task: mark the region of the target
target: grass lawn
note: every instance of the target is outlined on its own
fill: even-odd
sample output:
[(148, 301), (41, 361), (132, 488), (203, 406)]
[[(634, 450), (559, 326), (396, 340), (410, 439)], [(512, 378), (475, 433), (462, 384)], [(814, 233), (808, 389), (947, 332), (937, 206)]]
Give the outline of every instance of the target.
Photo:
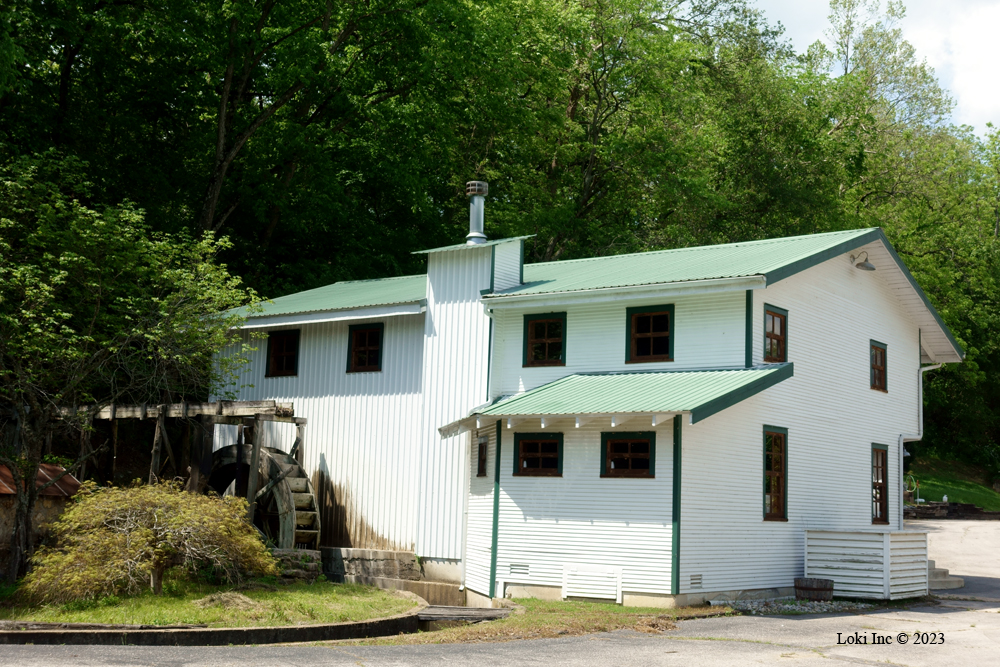
[(364, 586), (323, 582), (285, 586), (252, 585), (235, 591), (233, 587), (173, 581), (167, 581), (162, 597), (148, 593), (132, 598), (105, 598), (100, 600), (28, 608), (0, 601), (0, 620), (18, 620), (42, 622), (155, 625), (205, 624), (211, 627), (239, 627), (295, 625), (358, 621), (394, 615), (415, 607), (415, 602), (388, 591)]
[(676, 619), (709, 614), (725, 615), (732, 612), (728, 607), (699, 607), (670, 609), (631, 607), (624, 607), (616, 604), (573, 601), (548, 601), (527, 598), (514, 600), (524, 609), (515, 609), (506, 619), (458, 626), (435, 631), (356, 641), (349, 643), (371, 645), (448, 643), (502, 641), (558, 637), (626, 629), (648, 632), (658, 632), (673, 628)]
[(987, 483), (985, 471), (962, 463), (929, 458), (918, 458), (911, 467), (910, 472), (918, 481), (920, 486), (920, 497), (928, 501), (938, 502), (942, 500), (943, 495), (947, 495), (950, 502), (971, 503), (989, 511), (1000, 511), (1000, 493), (995, 492)]

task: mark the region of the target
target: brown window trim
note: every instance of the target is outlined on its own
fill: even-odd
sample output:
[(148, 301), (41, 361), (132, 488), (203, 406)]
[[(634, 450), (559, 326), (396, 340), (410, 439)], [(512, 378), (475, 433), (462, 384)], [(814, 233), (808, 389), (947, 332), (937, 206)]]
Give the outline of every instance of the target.
[[(563, 433), (514, 433), (514, 466), (513, 475), (527, 477), (562, 477), (563, 457)], [(525, 468), (523, 464), (525, 458), (541, 458), (541, 456), (525, 456), (524, 445), (531, 445), (537, 443), (556, 443), (556, 450), (557, 466), (553, 468)]]
[[(674, 358), (674, 345), (675, 311), (673, 303), (668, 305), (630, 308), (626, 308), (627, 324), (627, 338), (626, 363), (641, 363), (672, 362)], [(668, 328), (666, 333), (651, 331), (647, 334), (637, 333), (637, 318), (642, 317), (652, 317), (665, 314), (668, 319)], [(652, 341), (657, 338), (666, 338), (668, 350), (667, 354), (652, 355), (638, 355), (638, 339), (650, 339), (650, 351), (652, 351)]]
[[(787, 429), (770, 426), (764, 426), (764, 488), (763, 498), (764, 504), (764, 521), (787, 521), (787, 503), (788, 499), (787, 482)], [(780, 501), (779, 507), (775, 508), (773, 498), (770, 507), (767, 503), (769, 480), (775, 480), (780, 487), (778, 494)], [(776, 458), (773, 450), (768, 452), (768, 440), (770, 436), (772, 444), (776, 441), (780, 443), (780, 450)], [(771, 471), (768, 471), (768, 455), (771, 455)], [(770, 481), (770, 485), (773, 497), (774, 481)], [(780, 469), (776, 470), (775, 465), (776, 459)]]
[[(887, 393), (887, 345), (871, 340), (870, 343), (870, 381), (871, 389)], [(876, 364), (877, 353), (876, 350), (881, 352), (882, 362), (881, 366)]]
[[(788, 313), (786, 310), (765, 304), (765, 315), (764, 324), (765, 346), (763, 361), (769, 363), (783, 363), (787, 362), (787, 335)], [(768, 316), (781, 321), (781, 334), (779, 335), (768, 331), (767, 326)], [(769, 341), (777, 341), (780, 349), (780, 355), (777, 356), (770, 354), (771, 346)]]
[(889, 512), (888, 493), (888, 448), (885, 446), (872, 444), (872, 525), (886, 525), (890, 523), (888, 516)]
[(267, 347), (267, 364), (265, 377), (284, 377), (297, 376), (297, 371), (300, 337), (300, 329), (273, 331), (269, 333)]
[[(600, 478), (631, 479), (655, 479), (655, 432), (609, 433), (601, 433), (602, 453), (603, 455)], [(625, 458), (644, 458), (649, 461), (649, 467), (645, 469), (617, 469), (612, 466), (612, 448), (614, 444), (623, 442), (632, 443), (644, 442), (648, 447), (646, 456), (634, 455), (630, 452), (623, 457)], [(613, 458), (623, 458), (621, 454)]]
[[(524, 336), (523, 367), (542, 367), (565, 366), (566, 354), (566, 313), (528, 314), (524, 315)], [(531, 353), (533, 344), (544, 344), (548, 354), (548, 346), (554, 343), (560, 343), (560, 354), (558, 359), (533, 360)], [(534, 325), (541, 323), (546, 324), (546, 333), (548, 333), (548, 325), (557, 322), (561, 324), (561, 337), (534, 338)]]
[[(355, 325), (349, 326), (347, 373), (378, 372), (382, 370), (384, 351), (384, 324), (380, 322), (368, 324)], [(361, 366), (356, 363), (358, 359), (358, 352), (376, 350), (378, 354), (378, 363)], [(372, 332), (378, 332), (378, 341), (376, 346), (367, 345), (367, 339), (365, 344), (359, 347), (357, 339), (362, 333), (367, 336)]]
[(488, 439), (480, 438), (478, 442), (478, 454), (477, 477), (483, 477), (487, 476), (488, 442)]

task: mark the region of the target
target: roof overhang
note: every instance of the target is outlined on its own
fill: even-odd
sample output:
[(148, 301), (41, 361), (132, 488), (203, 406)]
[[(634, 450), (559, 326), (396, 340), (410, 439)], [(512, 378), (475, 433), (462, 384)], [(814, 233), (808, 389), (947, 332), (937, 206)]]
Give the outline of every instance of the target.
[(612, 429), (628, 420), (645, 419), (654, 427), (679, 414), (688, 415), (690, 425), (699, 422), (793, 376), (793, 363), (763, 365), (751, 368), (580, 374), (574, 374), (511, 397), (501, 397), (492, 403), (473, 409), (469, 416), (438, 428), (442, 437), (447, 438), (506, 418), (510, 427), (516, 422), (538, 419), (540, 429), (559, 419), (573, 419), (576, 426), (595, 420), (607, 420)]
[(732, 291), (742, 291), (765, 288), (767, 283), (764, 275), (756, 275), (747, 277), (723, 278), (593, 289), (523, 294), (512, 293), (483, 296), (484, 306), (491, 309), (526, 307), (542, 307), (584, 303), (595, 303), (660, 296), (679, 296)]
[(304, 313), (251, 317), (239, 328), (246, 329), (273, 328), (277, 327), (310, 324), (410, 315), (417, 315), (426, 311), (426, 298), (416, 302), (348, 309), (318, 311)]

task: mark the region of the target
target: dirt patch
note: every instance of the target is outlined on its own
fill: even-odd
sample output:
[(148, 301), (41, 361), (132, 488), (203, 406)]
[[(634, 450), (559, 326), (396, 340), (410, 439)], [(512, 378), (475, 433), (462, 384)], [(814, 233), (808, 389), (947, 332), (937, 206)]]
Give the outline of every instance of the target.
[(247, 596), (236, 592), (231, 591), (220, 593), (212, 594), (198, 600), (193, 601), (193, 604), (203, 608), (218, 606), (224, 609), (230, 610), (251, 611), (259, 609), (259, 605)]

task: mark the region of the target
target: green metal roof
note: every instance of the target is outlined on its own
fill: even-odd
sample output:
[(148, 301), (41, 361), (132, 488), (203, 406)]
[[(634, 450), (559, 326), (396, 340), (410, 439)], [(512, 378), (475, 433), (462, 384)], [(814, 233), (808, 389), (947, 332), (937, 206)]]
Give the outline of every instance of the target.
[(474, 410), (472, 415), (501, 416), (610, 414), (690, 412), (692, 423), (700, 421), (792, 376), (794, 364), (788, 363), (746, 369), (616, 373), (606, 374), (573, 374), (519, 395), (501, 400), (487, 407)]
[(276, 298), (270, 302), (262, 304), (263, 308), (262, 312), (254, 313), (253, 317), (262, 317), (390, 305), (416, 303), (425, 299), (427, 275), (417, 275), (382, 279), (340, 282), (314, 289)]
[(488, 299), (500, 299), (511, 296), (681, 282), (710, 279), (746, 277), (761, 275), (771, 284), (809, 267), (880, 238), (885, 238), (879, 228), (866, 229), (718, 245), (704, 246), (573, 260), (528, 264), (524, 266), (524, 285), (490, 295)]
[(519, 241), (533, 237), (534, 235), (523, 236), (500, 239), (492, 240), (476, 244), (469, 244), (465, 243), (413, 252), (410, 254), (428, 254), (438, 252), (446, 251), (463, 250), (488, 247), (501, 244)]

